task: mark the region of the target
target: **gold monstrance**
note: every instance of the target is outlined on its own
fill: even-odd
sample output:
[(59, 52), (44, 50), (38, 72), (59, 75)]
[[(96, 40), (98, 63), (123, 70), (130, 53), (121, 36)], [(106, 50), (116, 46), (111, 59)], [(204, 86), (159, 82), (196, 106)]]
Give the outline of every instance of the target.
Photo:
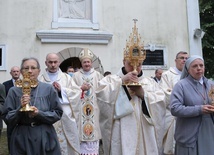
[(214, 85), (211, 85), (211, 88), (209, 92), (209, 96), (211, 100), (211, 105), (214, 105)]
[[(144, 49), (144, 45), (139, 42), (141, 42), (141, 38), (139, 33), (138, 35), (138, 28), (137, 30), (136, 25), (137, 19), (133, 19), (134, 21), (134, 27), (132, 28), (132, 32), (129, 37), (129, 42), (126, 42), (126, 48), (124, 50), (124, 59), (129, 61), (131, 66), (133, 66), (134, 70), (132, 71), (137, 72), (137, 66), (140, 64), (142, 64), (146, 57), (146, 51)], [(141, 85), (141, 84), (133, 82), (128, 82), (130, 83), (124, 83), (124, 85), (132, 85), (136, 86)]]
[[(23, 79), (21, 80), (22, 79), (17, 80), (15, 84), (17, 87), (21, 87), (22, 89), (23, 94), (27, 94), (30, 95), (32, 86), (34, 89), (38, 84), (39, 83), (35, 80), (31, 80), (30, 77), (30, 73), (28, 72), (24, 72), (23, 75)], [(26, 106), (21, 108), (20, 111), (26, 112), (29, 111), (34, 111), (29, 104), (30, 103), (26, 104)]]

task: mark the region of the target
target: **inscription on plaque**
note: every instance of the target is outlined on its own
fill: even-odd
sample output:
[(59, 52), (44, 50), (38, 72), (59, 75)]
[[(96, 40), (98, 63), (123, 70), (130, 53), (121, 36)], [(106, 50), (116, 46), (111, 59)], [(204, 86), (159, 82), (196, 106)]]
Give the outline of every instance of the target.
[(163, 52), (165, 51), (161, 50), (156, 50), (154, 51), (146, 50), (146, 58), (143, 63), (143, 65), (156, 66), (160, 66), (164, 65), (164, 54)]

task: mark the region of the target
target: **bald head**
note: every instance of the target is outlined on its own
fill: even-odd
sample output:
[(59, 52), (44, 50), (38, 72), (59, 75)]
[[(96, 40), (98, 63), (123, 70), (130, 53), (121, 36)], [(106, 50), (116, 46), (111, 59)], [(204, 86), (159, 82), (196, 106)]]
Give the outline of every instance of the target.
[(47, 53), (46, 60), (46, 61), (50, 59), (54, 59), (53, 58), (58, 60), (59, 62), (59, 56), (55, 53), (49, 53), (48, 55)]
[(13, 66), (11, 69), (10, 73), (13, 79), (15, 80), (19, 79), (20, 75), (20, 68), (17, 66)]
[(54, 73), (58, 71), (60, 63), (59, 56), (55, 53), (50, 53), (48, 54), (47, 54), (45, 63), (47, 67), (47, 70), (52, 73)]
[(155, 70), (155, 77), (159, 80), (160, 80), (163, 72), (164, 71), (160, 68), (159, 68)]

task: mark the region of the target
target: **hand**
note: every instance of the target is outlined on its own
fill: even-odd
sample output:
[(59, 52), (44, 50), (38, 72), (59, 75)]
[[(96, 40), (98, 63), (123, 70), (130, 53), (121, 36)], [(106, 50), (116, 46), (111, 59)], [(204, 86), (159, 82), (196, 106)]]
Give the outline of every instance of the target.
[(38, 107), (32, 106), (30, 107), (35, 111), (30, 111), (28, 114), (30, 118), (33, 118), (38, 115), (39, 111), (37, 108)]
[(91, 88), (90, 84), (86, 83), (83, 83), (83, 85), (81, 87), (82, 90), (85, 91), (89, 90)]
[(137, 72), (133, 72), (135, 71), (131, 72), (130, 72), (125, 75), (122, 79), (123, 84), (124, 83), (128, 83), (131, 82), (138, 83), (138, 81)]
[(214, 105), (203, 105), (202, 112), (205, 114), (213, 113), (214, 111)]
[(55, 82), (52, 83), (54, 84), (52, 84), (57, 91), (57, 92), (61, 92), (61, 87), (59, 83)]
[(30, 96), (26, 94), (24, 94), (21, 98), (21, 106), (23, 107), (27, 106), (25, 105), (30, 103)]
[(142, 99), (144, 99), (144, 91), (142, 87), (143, 86), (128, 86), (131, 91), (134, 92), (135, 95)]

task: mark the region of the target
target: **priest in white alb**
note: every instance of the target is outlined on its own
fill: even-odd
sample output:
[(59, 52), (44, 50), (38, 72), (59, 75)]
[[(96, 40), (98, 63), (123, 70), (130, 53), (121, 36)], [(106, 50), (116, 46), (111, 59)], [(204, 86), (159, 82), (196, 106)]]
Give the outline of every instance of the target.
[[(143, 52), (143, 47), (139, 45), (138, 38), (136, 43), (136, 38), (138, 35), (135, 22), (135, 26), (130, 40), (124, 53), (124, 57), (123, 61), (124, 67), (122, 67), (116, 75), (111, 75), (107, 76), (100, 81), (99, 82), (99, 86), (96, 93), (100, 110), (100, 125), (101, 129), (104, 153), (106, 155), (158, 155), (162, 153), (163, 149), (162, 143), (163, 139), (163, 132), (165, 109), (165, 102), (164, 104), (165, 97), (164, 93), (157, 83), (152, 79), (143, 75), (142, 69), (142, 64), (145, 57), (145, 52)], [(138, 57), (138, 60), (134, 59)]]

